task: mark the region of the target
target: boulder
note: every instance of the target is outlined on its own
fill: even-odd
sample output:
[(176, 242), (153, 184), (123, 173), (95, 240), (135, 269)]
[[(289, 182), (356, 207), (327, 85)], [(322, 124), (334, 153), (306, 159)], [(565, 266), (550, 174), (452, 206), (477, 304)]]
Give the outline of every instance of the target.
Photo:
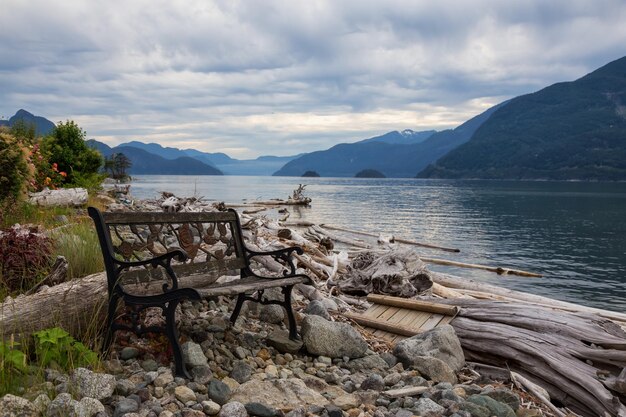
[(420, 374), (437, 383), (446, 382), (452, 384), (457, 384), (457, 378), (455, 372), (443, 361), (434, 357), (423, 356), (421, 357), (415, 357), (415, 362), (412, 367), (421, 373)]
[(444, 325), (398, 342), (394, 350), (394, 354), (403, 365), (408, 366), (413, 366), (425, 356), (436, 358), (446, 363), (454, 372), (458, 372), (463, 366), (465, 362), (464, 356), (460, 342), (452, 326), (448, 325)]
[(10, 394), (5, 394), (0, 400), (0, 409), (2, 417), (38, 417), (39, 413), (35, 405), (26, 399)]
[(363, 338), (351, 325), (344, 323), (331, 322), (319, 316), (312, 315), (304, 317), (301, 327), (302, 339), (308, 352), (314, 355), (321, 355), (333, 358), (340, 358), (344, 357), (355, 358), (363, 357), (368, 349), (368, 345)]
[(260, 381), (252, 380), (245, 383), (240, 386), (231, 398), (232, 401), (238, 401), (243, 403), (258, 402), (276, 409), (290, 409), (297, 405), (305, 404), (312, 405), (323, 406), (329, 402), (326, 398), (311, 388), (308, 388), (302, 380), (295, 378), (271, 380)]
[(115, 376), (103, 373), (97, 373), (85, 368), (78, 368), (73, 371), (71, 378), (71, 382), (76, 389), (79, 397), (88, 397), (100, 400), (111, 397), (113, 395), (117, 382)]

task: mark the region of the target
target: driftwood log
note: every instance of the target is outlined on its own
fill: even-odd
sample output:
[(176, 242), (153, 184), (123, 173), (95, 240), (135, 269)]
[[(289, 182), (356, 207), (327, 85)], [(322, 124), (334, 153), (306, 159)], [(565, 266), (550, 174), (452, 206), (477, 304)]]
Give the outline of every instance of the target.
[(62, 188), (64, 189), (50, 190), (46, 190), (39, 192), (30, 194), (29, 199), (31, 203), (41, 206), (81, 206), (87, 203), (88, 195), (87, 190), (83, 188)]
[(468, 360), (504, 367), (516, 372), (547, 390), (553, 399), (584, 416), (626, 416), (623, 393), (619, 392), (619, 375), (626, 366), (626, 334), (620, 326), (609, 320), (587, 313), (570, 313), (550, 308), (519, 303), (464, 299), (446, 301), (462, 307), (460, 313), (450, 324), (454, 327)]

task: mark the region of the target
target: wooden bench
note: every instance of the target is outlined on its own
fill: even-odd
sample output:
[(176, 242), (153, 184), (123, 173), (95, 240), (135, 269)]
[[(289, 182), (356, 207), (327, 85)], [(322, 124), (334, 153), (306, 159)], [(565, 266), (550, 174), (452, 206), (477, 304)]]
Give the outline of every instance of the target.
[[(139, 335), (152, 332), (166, 333), (173, 350), (177, 376), (189, 377), (183, 359), (175, 323), (175, 309), (182, 300), (200, 300), (204, 297), (213, 297), (221, 295), (237, 295), (237, 301), (229, 321), (234, 324), (245, 301), (281, 305), (287, 312), (290, 339), (297, 338), (296, 324), (291, 304), (291, 293), (294, 286), (301, 283), (312, 285), (313, 281), (306, 275), (296, 273), (296, 268), (291, 257), (293, 253), (302, 254), (302, 248), (292, 247), (269, 252), (258, 252), (248, 249), (244, 243), (239, 217), (235, 211), (170, 213), (146, 212), (103, 213), (90, 206), (87, 211), (95, 224), (104, 259), (108, 288), (108, 303), (107, 326), (103, 344), (104, 353), (109, 349), (115, 331), (120, 329), (133, 331)], [(251, 261), (267, 257), (283, 266), (282, 275), (277, 277), (262, 276), (252, 271)], [(140, 315), (148, 307), (159, 307), (165, 319), (165, 326), (146, 326), (141, 324)], [(282, 288), (282, 300), (273, 300), (263, 296), (263, 291), (270, 288)], [(131, 313), (126, 315), (126, 322), (119, 323), (116, 319), (120, 299)], [(226, 283), (216, 283), (217, 278), (232, 271), (239, 271), (239, 278)]]

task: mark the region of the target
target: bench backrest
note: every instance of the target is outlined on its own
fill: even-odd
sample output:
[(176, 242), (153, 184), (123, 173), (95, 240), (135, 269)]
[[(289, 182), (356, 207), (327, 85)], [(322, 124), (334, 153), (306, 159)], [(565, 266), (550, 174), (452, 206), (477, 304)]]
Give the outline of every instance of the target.
[[(193, 212), (175, 213), (153, 212), (102, 212), (90, 207), (89, 214), (94, 220), (103, 252), (110, 251), (115, 258), (126, 261), (132, 261), (150, 259), (176, 249), (183, 249), (190, 258), (183, 263), (173, 263), (173, 269), (177, 277), (201, 274), (207, 276), (206, 285), (228, 271), (245, 268), (249, 265), (245, 251), (239, 218), (235, 210), (215, 212)], [(125, 271), (118, 276), (115, 265), (108, 265), (105, 258), (110, 292), (117, 285), (134, 284), (156, 280), (169, 280), (162, 268), (143, 267)]]

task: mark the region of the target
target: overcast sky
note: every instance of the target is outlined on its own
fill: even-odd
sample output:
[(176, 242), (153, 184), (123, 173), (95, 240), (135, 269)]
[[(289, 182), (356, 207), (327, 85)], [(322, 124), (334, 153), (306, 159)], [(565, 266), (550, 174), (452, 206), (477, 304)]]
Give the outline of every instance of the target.
[(538, 90), (555, 82), (573, 80), (626, 54), (626, 0), (455, 0), (318, 1), (314, 0), (235, 1), (191, 0), (28, 0), (2, 0), (0, 7), (0, 117), (10, 118), (20, 107), (54, 121), (73, 119), (92, 137), (112, 146), (132, 139), (212, 152), (225, 152), (238, 159), (267, 155), (289, 155), (328, 148), (338, 142), (351, 142), (394, 130), (450, 129), (504, 99)]

